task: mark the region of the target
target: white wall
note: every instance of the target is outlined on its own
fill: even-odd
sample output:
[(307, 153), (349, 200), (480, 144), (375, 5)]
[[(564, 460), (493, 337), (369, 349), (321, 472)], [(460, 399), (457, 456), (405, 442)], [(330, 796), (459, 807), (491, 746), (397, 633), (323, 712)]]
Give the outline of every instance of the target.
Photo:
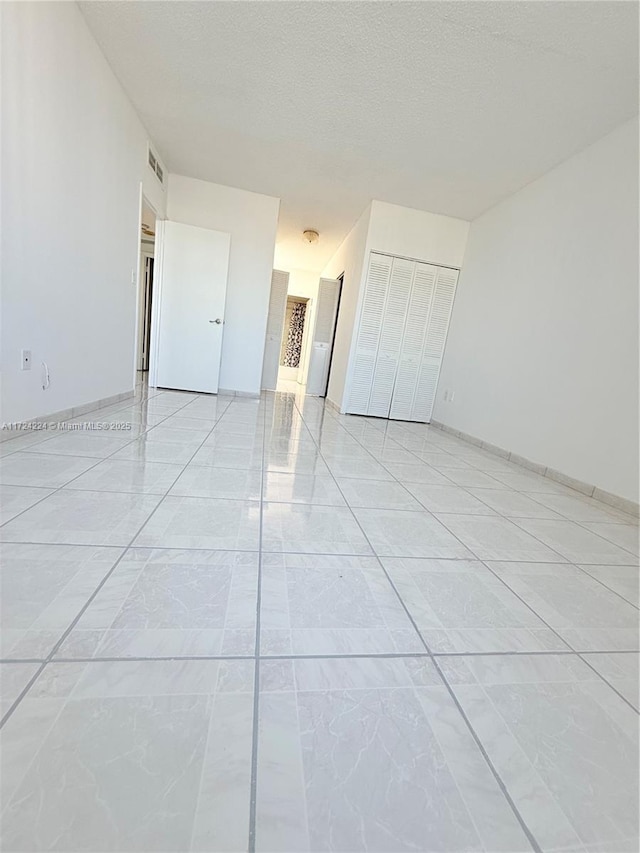
[(374, 251), (411, 258), (439, 265), (461, 268), (469, 229), (469, 222), (459, 219), (373, 200), (371, 206), (371, 213), (367, 243), (367, 253)]
[(169, 176), (167, 216), (171, 220), (232, 234), (221, 366), (219, 382), (221, 389), (257, 394), (260, 390), (268, 307), (280, 199), (173, 174)]
[(369, 252), (375, 251), (417, 259), (444, 266), (461, 267), (470, 223), (466, 221), (374, 200), (364, 213), (323, 272), (323, 277), (335, 277), (348, 267), (342, 296), (327, 398), (340, 407), (344, 405), (348, 379), (348, 368), (355, 344), (354, 330), (361, 304), (368, 265)]
[(334, 279), (344, 273), (344, 277), (337, 323), (327, 394), (327, 399), (340, 407), (343, 399), (346, 374), (358, 303), (371, 209), (370, 205), (363, 213), (322, 272), (321, 277)]
[[(456, 298), (439, 387), (434, 419), (627, 499), (638, 500), (638, 126), (630, 122), (539, 179), (474, 221)], [(442, 400), (445, 388), (455, 393), (453, 404)]]
[[(138, 264), (140, 181), (150, 202), (163, 214), (164, 194), (147, 164), (147, 134), (90, 33), (76, 3), (1, 3), (2, 27), (2, 421), (38, 417), (133, 389), (136, 318), (136, 287), (130, 279)], [(21, 371), (21, 348), (32, 350), (32, 371)], [(45, 360), (50, 367), (51, 386), (43, 392), (40, 365)]]

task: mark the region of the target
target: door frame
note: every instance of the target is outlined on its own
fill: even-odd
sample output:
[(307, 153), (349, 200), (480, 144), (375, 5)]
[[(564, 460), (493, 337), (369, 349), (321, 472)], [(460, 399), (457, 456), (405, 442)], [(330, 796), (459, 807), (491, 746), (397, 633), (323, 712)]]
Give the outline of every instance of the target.
[(150, 387), (156, 387), (158, 352), (158, 345), (160, 317), (160, 308), (162, 300), (162, 272), (163, 256), (164, 220), (156, 220), (156, 235), (154, 265), (154, 298), (152, 302), (152, 307), (150, 337), (148, 383)]
[[(137, 378), (139, 370), (139, 362), (138, 358), (140, 345), (141, 327), (141, 293), (144, 283), (141, 273), (143, 252), (142, 247), (142, 227), (143, 205), (146, 204), (153, 212), (156, 218), (156, 231), (154, 249), (154, 280), (157, 272), (156, 264), (158, 241), (158, 230), (161, 220), (159, 218), (157, 208), (152, 204), (144, 193), (142, 181), (140, 183), (139, 194), (136, 269), (135, 278), (136, 290), (133, 354), (133, 388), (137, 388)], [(153, 347), (153, 311), (152, 313), (150, 336), (150, 351), (149, 364), (151, 367), (151, 351)], [(151, 384), (151, 372), (149, 367), (149, 384)]]
[[(149, 351), (146, 352), (146, 369), (144, 365), (144, 353), (145, 326), (148, 318), (149, 327), (148, 332), (149, 337), (148, 344), (148, 348), (150, 344), (151, 318), (149, 310), (148, 299), (153, 306), (153, 270), (155, 258), (155, 248), (153, 251), (147, 247), (141, 249), (141, 268), (140, 272), (141, 282), (141, 291), (140, 295), (141, 301), (140, 309), (141, 307), (140, 321), (138, 335), (138, 370), (148, 372), (149, 368)], [(149, 262), (151, 262), (151, 272), (149, 276), (146, 274), (149, 267)], [(149, 278), (148, 285), (146, 279)]]

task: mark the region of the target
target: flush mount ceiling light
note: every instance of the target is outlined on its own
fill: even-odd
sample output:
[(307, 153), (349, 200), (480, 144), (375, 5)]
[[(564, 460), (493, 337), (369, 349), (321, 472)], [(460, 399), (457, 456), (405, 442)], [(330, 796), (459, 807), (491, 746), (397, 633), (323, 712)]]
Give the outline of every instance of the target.
[(319, 233), (315, 230), (309, 229), (304, 231), (303, 232), (303, 237), (305, 241), (311, 244), (316, 243), (319, 239)]

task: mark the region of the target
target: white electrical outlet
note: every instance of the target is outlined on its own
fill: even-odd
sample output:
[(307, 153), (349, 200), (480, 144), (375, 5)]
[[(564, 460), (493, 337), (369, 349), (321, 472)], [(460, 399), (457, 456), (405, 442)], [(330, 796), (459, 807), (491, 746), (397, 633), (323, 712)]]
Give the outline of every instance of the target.
[(21, 370), (31, 370), (32, 355), (30, 350), (23, 349), (21, 352)]

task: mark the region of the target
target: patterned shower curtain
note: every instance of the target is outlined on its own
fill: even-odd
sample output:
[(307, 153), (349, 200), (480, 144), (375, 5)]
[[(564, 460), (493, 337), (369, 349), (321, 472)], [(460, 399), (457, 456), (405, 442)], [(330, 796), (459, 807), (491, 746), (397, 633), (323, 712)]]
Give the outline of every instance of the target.
[(289, 325), (284, 361), (284, 366), (292, 368), (299, 368), (301, 353), (306, 307), (306, 303), (299, 302), (294, 304)]

